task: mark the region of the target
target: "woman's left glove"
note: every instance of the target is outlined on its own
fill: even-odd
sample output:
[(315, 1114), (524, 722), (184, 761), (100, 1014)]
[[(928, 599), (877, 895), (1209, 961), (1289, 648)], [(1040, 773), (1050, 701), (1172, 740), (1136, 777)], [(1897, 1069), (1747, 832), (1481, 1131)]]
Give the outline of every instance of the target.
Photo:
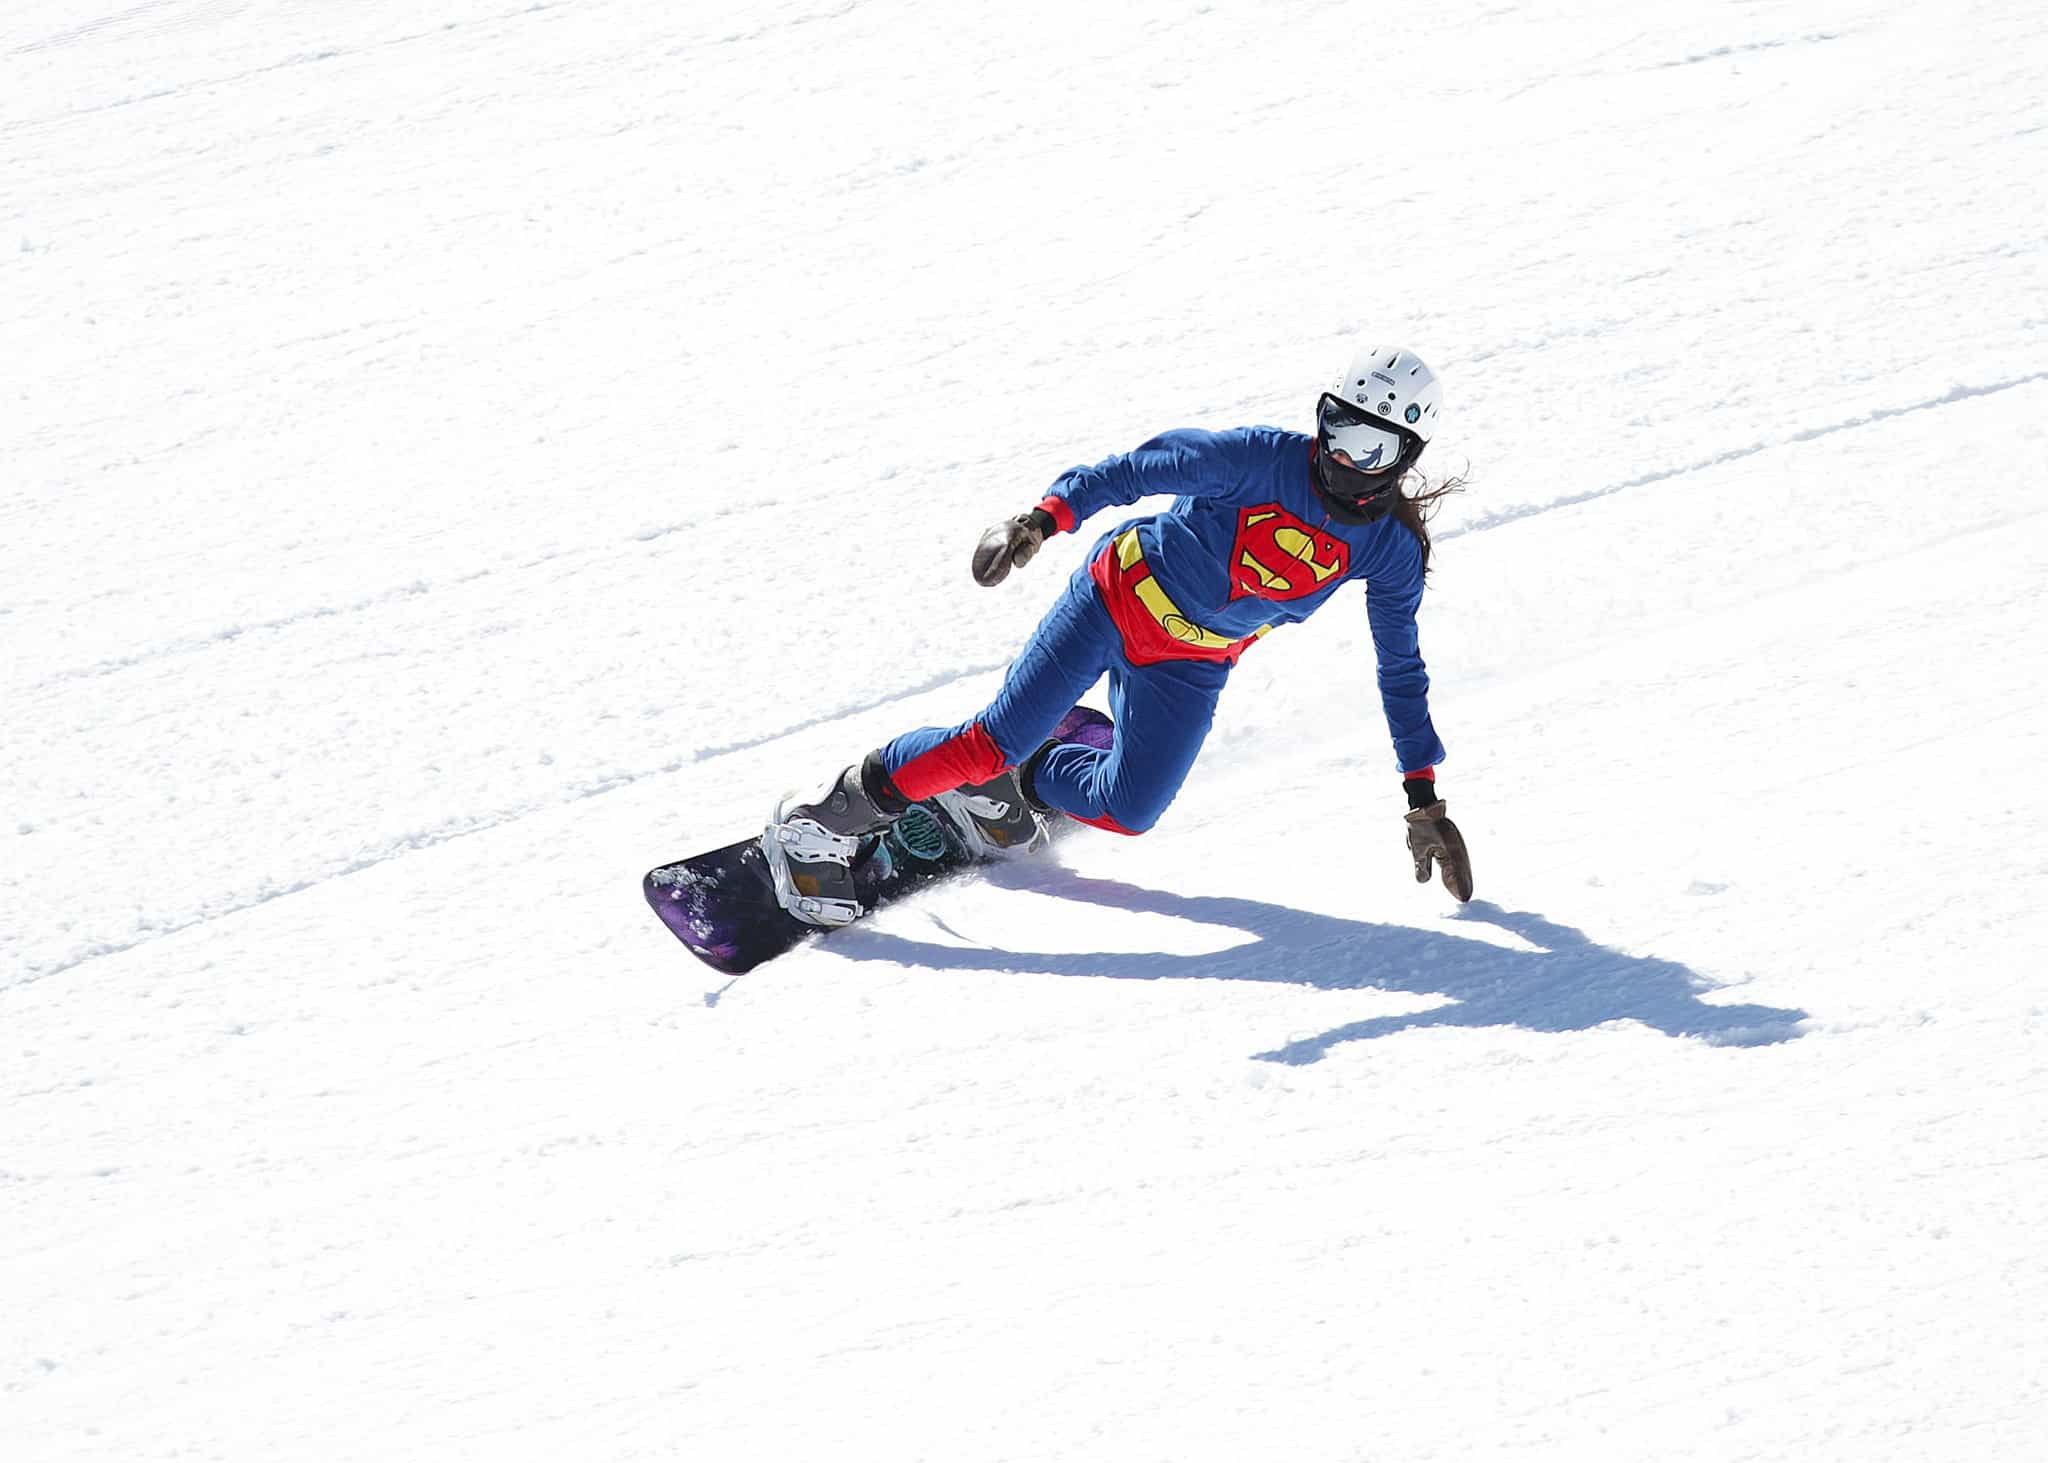
[(1408, 850), (1413, 858), (1416, 881), (1424, 884), (1430, 879), (1432, 862), (1438, 865), (1444, 886), (1461, 902), (1469, 901), (1473, 894), (1473, 880), (1466, 845), (1457, 827), (1446, 815), (1446, 803), (1440, 798), (1414, 809), (1406, 814)]

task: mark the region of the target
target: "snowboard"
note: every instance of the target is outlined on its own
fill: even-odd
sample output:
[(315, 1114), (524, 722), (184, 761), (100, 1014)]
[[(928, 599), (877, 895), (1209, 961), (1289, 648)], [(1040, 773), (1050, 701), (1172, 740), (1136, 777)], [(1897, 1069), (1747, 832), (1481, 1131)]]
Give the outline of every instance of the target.
[[(829, 930), (801, 922), (784, 911), (776, 899), (770, 867), (758, 834), (654, 869), (643, 876), (644, 897), (663, 923), (692, 954), (722, 974), (740, 975)], [(886, 829), (865, 839), (852, 864), (857, 899), (866, 914), (982, 862), (934, 801), (918, 802)], [(1110, 719), (1092, 708), (1076, 706), (1055, 727), (1054, 740), (1108, 749), (1114, 740)], [(1020, 797), (1012, 770), (980, 791)], [(1050, 819), (1050, 834), (1074, 826), (1071, 818)]]

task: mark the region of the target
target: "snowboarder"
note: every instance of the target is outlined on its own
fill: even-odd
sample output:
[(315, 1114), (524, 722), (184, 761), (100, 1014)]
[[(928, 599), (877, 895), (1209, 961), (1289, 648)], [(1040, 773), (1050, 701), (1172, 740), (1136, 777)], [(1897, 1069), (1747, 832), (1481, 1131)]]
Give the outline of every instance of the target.
[[(1409, 806), (1406, 837), (1418, 883), (1429, 880), (1433, 863), (1457, 899), (1472, 897), (1469, 858), (1436, 790), (1435, 767), (1446, 755), (1431, 722), (1415, 618), (1432, 549), (1425, 521), (1434, 502), (1458, 485), (1408, 481), (1438, 422), (1442, 394), (1435, 373), (1410, 350), (1372, 346), (1359, 351), (1318, 403), (1314, 437), (1270, 427), (1167, 431), (1130, 452), (1061, 474), (1038, 505), (988, 530), (971, 556), (974, 579), (991, 587), (1031, 560), (1048, 536), (1072, 531), (1103, 508), (1154, 495), (1177, 495), (1168, 510), (1122, 523), (1100, 539), (1015, 661), (993, 702), (959, 726), (910, 730), (841, 772), (812, 798), (780, 804), (763, 838), (785, 909), (808, 924), (840, 924), (857, 916), (849, 867), (863, 836), (886, 826), (919, 799), (940, 798), (990, 853), (1035, 841), (1041, 815), (1059, 814), (1122, 834), (1150, 829), (1190, 772), (1231, 669), (1248, 647), (1278, 624), (1305, 620), (1347, 582), (1364, 580), (1382, 702)], [(1115, 732), (1109, 748), (1048, 739), (1067, 709), (1106, 672)]]

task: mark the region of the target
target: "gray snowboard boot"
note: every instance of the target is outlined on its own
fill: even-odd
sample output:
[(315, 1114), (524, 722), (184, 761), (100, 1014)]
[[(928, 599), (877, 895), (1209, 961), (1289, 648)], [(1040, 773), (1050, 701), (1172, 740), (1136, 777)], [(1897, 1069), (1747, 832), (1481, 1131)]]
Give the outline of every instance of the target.
[(762, 848), (767, 860), (779, 905), (795, 919), (815, 926), (834, 927), (852, 923), (863, 911), (856, 898), (852, 868), (865, 837), (888, 826), (911, 805), (895, 787), (877, 753), (872, 753), (860, 764), (843, 769), (807, 802), (784, 797), (762, 836)]

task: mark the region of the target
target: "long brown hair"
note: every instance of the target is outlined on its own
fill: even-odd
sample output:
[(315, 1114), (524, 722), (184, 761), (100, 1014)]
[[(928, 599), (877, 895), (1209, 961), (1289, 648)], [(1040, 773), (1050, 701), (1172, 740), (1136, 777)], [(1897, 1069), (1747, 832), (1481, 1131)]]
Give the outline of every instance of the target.
[(1427, 526), (1443, 499), (1466, 488), (1468, 479), (1455, 475), (1432, 481), (1417, 468), (1407, 474), (1396, 493), (1393, 516), (1416, 537), (1421, 547), (1423, 572), (1428, 575), (1432, 553), (1432, 539)]

